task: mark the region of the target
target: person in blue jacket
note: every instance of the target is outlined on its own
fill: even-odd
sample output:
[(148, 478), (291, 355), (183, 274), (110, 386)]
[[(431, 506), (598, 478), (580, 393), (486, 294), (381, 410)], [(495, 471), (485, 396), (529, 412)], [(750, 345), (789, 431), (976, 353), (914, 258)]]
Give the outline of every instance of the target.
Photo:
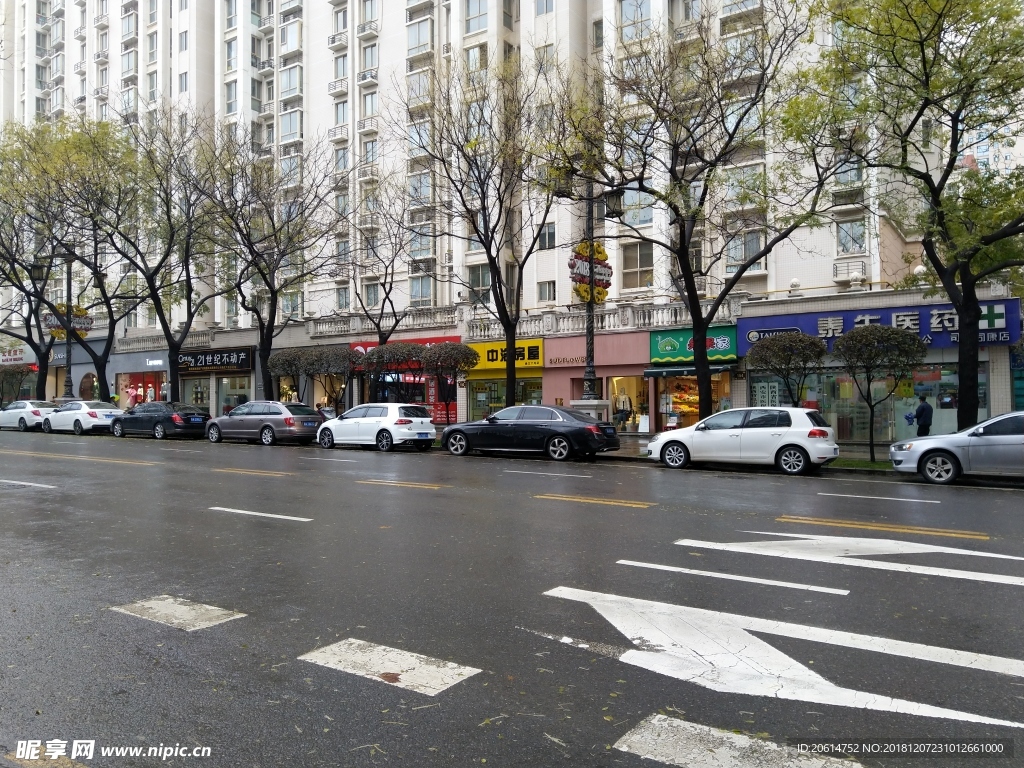
[(932, 423), (933, 409), (931, 405), (927, 403), (925, 395), (921, 395), (919, 398), (920, 403), (915, 412), (914, 417), (918, 425), (917, 436), (921, 437), (929, 435)]

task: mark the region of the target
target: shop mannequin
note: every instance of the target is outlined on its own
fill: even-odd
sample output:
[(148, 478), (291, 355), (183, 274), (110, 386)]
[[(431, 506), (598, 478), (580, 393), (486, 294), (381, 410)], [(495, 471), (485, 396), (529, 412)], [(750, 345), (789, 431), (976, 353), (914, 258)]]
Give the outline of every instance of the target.
[(618, 427), (622, 428), (632, 415), (632, 403), (631, 399), (626, 393), (625, 388), (620, 387), (619, 392), (614, 401), (615, 417), (615, 422)]

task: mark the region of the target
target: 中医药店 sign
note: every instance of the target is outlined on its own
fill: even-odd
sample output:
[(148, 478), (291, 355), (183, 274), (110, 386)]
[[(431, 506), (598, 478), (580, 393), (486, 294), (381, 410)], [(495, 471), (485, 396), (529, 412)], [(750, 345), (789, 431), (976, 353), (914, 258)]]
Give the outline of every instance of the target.
[[(752, 345), (762, 338), (784, 332), (798, 331), (822, 339), (831, 348), (834, 341), (858, 326), (873, 324), (889, 325), (916, 333), (930, 348), (954, 348), (960, 344), (960, 322), (955, 309), (949, 304), (928, 304), (914, 306), (831, 311), (748, 318), (738, 318), (739, 354), (745, 356)], [(981, 315), (979, 325), (979, 344), (984, 345), (1008, 345), (1016, 343), (1021, 338), (1020, 299), (1013, 299), (981, 301)]]
[[(684, 363), (694, 362), (693, 332), (690, 328), (650, 333), (650, 360), (651, 364)], [(737, 327), (732, 325), (707, 328), (706, 344), (707, 354), (709, 361), (735, 361), (737, 357)]]
[[(473, 371), (505, 369), (507, 357), (507, 348), (504, 340), (499, 341), (472, 343), (468, 345), (479, 354), (480, 359)], [(517, 339), (515, 347), (515, 368), (543, 368), (543, 339)]]

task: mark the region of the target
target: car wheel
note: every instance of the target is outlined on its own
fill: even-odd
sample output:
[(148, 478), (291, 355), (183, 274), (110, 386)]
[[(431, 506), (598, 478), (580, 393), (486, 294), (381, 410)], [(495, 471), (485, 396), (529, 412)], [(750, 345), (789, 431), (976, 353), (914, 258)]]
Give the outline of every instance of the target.
[(271, 446), (275, 444), (276, 438), (273, 428), (269, 426), (266, 426), (261, 429), (259, 437), (262, 444), (266, 446)]
[(80, 436), (84, 433), (84, 429), (82, 423), (78, 420), (76, 420), (73, 425), (73, 431), (76, 436)]
[(329, 429), (325, 429), (320, 432), (318, 441), (320, 446), (325, 449), (333, 449), (335, 445), (335, 440), (332, 431)]
[(950, 453), (943, 451), (937, 451), (925, 455), (919, 465), (919, 471), (926, 481), (935, 484), (951, 484), (960, 476), (961, 469), (957, 459)]
[(24, 418), (20, 418), (18, 425), (18, 431), (22, 432), (26, 432), (28, 430), (28, 426), (26, 421)]
[(48, 419), (44, 419), (42, 427), (44, 433), (48, 434), (52, 432), (52, 425)]
[(798, 446), (786, 446), (778, 452), (776, 459), (776, 465), (781, 472), (788, 475), (799, 475), (805, 473), (808, 469), (810, 465), (810, 460), (806, 451)]
[(670, 442), (662, 449), (661, 460), (666, 467), (674, 469), (684, 468), (689, 464), (690, 458), (688, 451), (684, 445), (678, 442)]
[(465, 434), (461, 432), (454, 432), (448, 436), (444, 446), (450, 454), (457, 456), (465, 456), (469, 451), (469, 445), (468, 440)]
[(432, 446), (433, 441), (423, 440), (415, 442), (415, 446), (418, 451), (424, 452), (429, 450)]
[(569, 459), (571, 452), (571, 447), (569, 441), (563, 436), (556, 435), (549, 440), (546, 447), (546, 451), (549, 457), (556, 461), (563, 461)]
[(114, 437), (121, 438), (125, 437), (125, 431), (123, 425), (123, 423), (119, 420), (113, 422), (111, 426), (111, 432)]
[(376, 445), (378, 450), (382, 452), (389, 452), (393, 450), (394, 446), (394, 441), (391, 433), (387, 430), (380, 430), (376, 436)]
[(154, 427), (153, 434), (156, 439), (161, 440), (166, 437), (166, 428), (162, 423), (157, 423)]
[(218, 425), (211, 425), (208, 430), (207, 435), (208, 438), (211, 443), (217, 443), (221, 442), (223, 438), (221, 430)]

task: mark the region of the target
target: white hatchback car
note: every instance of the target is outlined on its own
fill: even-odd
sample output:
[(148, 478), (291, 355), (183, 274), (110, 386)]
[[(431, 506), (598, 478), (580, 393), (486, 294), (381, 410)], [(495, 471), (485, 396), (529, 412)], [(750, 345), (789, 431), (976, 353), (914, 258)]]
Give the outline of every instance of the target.
[(802, 474), (811, 468), (833, 462), (839, 455), (839, 448), (835, 441), (835, 433), (821, 414), (811, 408), (739, 408), (718, 413), (690, 427), (659, 433), (649, 442), (647, 455), (671, 468), (681, 468), (698, 461), (776, 465), (780, 471), (792, 475)]
[(124, 415), (123, 411), (112, 404), (98, 401), (72, 401), (63, 404), (61, 407), (44, 418), (42, 427), (44, 432), (48, 433), (56, 431), (72, 431), (78, 435), (94, 431), (110, 431), (112, 421), (117, 416)]
[(322, 423), (317, 434), (317, 441), (321, 447), (330, 449), (340, 444), (374, 445), (381, 451), (390, 452), (396, 445), (410, 444), (422, 451), (429, 450), (436, 437), (436, 430), (431, 420), (430, 412), (424, 406), (398, 403), (372, 403), (355, 407), (337, 417)]
[(19, 400), (11, 403), (0, 412), (0, 428), (15, 428), (22, 432), (40, 427), (44, 418), (57, 409), (57, 405), (51, 402), (32, 400)]

